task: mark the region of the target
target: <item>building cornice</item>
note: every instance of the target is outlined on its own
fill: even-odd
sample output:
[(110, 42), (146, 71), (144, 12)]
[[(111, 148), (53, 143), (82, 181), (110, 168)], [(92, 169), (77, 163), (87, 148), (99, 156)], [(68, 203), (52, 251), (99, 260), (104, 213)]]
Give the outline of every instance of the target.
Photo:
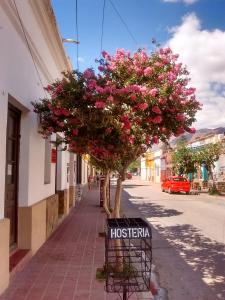
[[(29, 0), (29, 4), (30, 4), (43, 36), (53, 58), (59, 72), (60, 73), (63, 71), (71, 70), (71, 66), (66, 56), (60, 36), (57, 27), (53, 11), (52, 12), (51, 4), (49, 0)], [(15, 6), (12, 0), (1, 0), (0, 5), (7, 16), (18, 35), (23, 43), (27, 47), (26, 41), (24, 35), (16, 10)], [(26, 27), (23, 23), (25, 33), (34, 59), (37, 66), (40, 70), (45, 78), (46, 82), (52, 82), (54, 79), (49, 71), (48, 67), (42, 58), (34, 41)], [(47, 25), (46, 29), (44, 24)]]
[(40, 1), (33, 0), (29, 0), (29, 2), (33, 11), (37, 21), (40, 29), (47, 45), (51, 53), (60, 72), (67, 71), (72, 69), (69, 61), (66, 55), (65, 51), (59, 31), (54, 13), (52, 7), (50, 0), (38, 0)]

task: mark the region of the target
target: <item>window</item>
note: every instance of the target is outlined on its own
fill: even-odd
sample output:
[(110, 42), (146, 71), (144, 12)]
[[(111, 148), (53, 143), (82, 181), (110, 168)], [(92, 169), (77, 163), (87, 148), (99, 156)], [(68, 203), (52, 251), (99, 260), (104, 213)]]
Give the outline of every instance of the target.
[(45, 154), (44, 165), (45, 163), (44, 168), (44, 184), (50, 184), (51, 178), (51, 147), (50, 138), (46, 139), (45, 140)]
[(176, 177), (178, 178), (174, 178), (171, 180), (178, 182), (186, 182), (187, 180), (186, 179), (181, 177)]

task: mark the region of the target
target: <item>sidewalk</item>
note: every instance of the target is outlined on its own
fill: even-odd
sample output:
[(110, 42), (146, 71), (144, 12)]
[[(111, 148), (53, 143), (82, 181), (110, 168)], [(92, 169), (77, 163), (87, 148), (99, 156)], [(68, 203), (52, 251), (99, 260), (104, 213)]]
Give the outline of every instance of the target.
[[(23, 270), (15, 274), (12, 279), (9, 287), (4, 294), (0, 296), (0, 300), (53, 300), (57, 299), (64, 300), (114, 300), (119, 299), (118, 294), (107, 294), (104, 290), (104, 282), (100, 282), (95, 279), (96, 273), (96, 269), (103, 266), (105, 253), (104, 246), (104, 238), (98, 237), (98, 233), (104, 231), (105, 215), (99, 205), (99, 191), (96, 187), (91, 190), (83, 192), (83, 198), (79, 205), (73, 209), (69, 215), (62, 223), (28, 263)], [(137, 299), (135, 295), (128, 299), (134, 300)]]

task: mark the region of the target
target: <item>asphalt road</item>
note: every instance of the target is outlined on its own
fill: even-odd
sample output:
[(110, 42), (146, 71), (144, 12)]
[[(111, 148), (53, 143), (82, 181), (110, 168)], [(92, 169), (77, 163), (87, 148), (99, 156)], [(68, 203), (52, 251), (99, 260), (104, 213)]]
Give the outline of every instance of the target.
[(225, 300), (225, 197), (217, 197), (204, 194), (197, 195), (169, 194), (161, 192), (160, 185), (152, 185), (146, 182), (135, 180), (128, 180), (124, 183), (123, 202), (123, 209), (126, 214), (130, 216), (137, 216), (138, 214), (148, 220), (152, 226), (153, 230), (153, 256), (161, 284), (167, 291), (169, 300), (208, 300), (221, 299)]

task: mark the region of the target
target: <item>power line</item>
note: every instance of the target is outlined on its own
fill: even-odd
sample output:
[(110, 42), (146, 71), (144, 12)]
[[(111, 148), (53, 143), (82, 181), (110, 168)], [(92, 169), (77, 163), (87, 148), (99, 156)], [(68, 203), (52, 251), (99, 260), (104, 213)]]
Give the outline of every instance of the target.
[(19, 13), (15, 0), (13, 0), (17, 15), (23, 32), (26, 43), (32, 59), (35, 69), (37, 73), (38, 78), (40, 82), (46, 97), (47, 97), (47, 94), (44, 88), (44, 86), (38, 69), (32, 52), (29, 42), (27, 38), (26, 32), (25, 31), (24, 26)]
[[(78, 0), (76, 0), (76, 38), (79, 43), (79, 39), (78, 23)], [(77, 44), (77, 58), (76, 56), (77, 62), (77, 70), (79, 70), (79, 44), (78, 42)]]
[(114, 4), (111, 0), (109, 0), (109, 1), (113, 8), (116, 13), (125, 27), (130, 36), (136, 45), (138, 44), (138, 43), (134, 36), (130, 30), (128, 26), (122, 17), (118, 10)]
[(105, 11), (105, 6), (106, 0), (103, 1), (102, 17), (101, 34), (101, 40), (100, 53), (101, 56), (101, 53), (103, 49), (102, 50), (103, 46), (103, 41), (104, 29), (104, 25)]

